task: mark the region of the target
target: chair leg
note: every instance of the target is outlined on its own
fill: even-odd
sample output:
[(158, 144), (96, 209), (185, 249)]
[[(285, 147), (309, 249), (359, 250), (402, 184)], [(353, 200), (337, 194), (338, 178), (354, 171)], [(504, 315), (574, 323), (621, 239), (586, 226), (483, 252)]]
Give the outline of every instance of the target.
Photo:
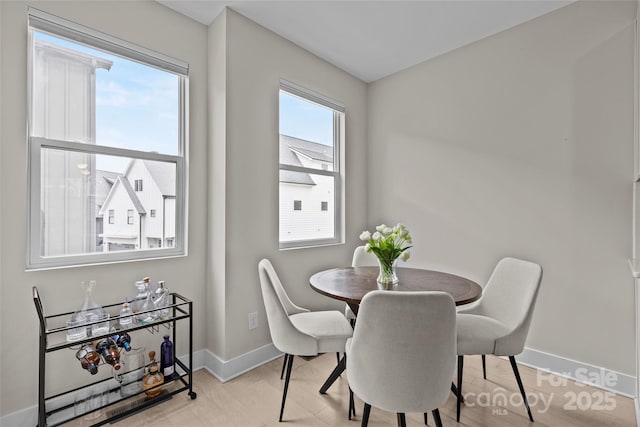
[(355, 405), (354, 394), (350, 387), (349, 388), (349, 415), (348, 419), (351, 420), (352, 415), (354, 417), (356, 416)]
[(366, 403), (364, 405), (363, 415), (361, 425), (361, 427), (367, 427), (368, 425), (368, 421), (371, 409), (371, 405)]
[(460, 413), (462, 397), (462, 384), (463, 370), (463, 366), (464, 356), (460, 355), (458, 357), (458, 366), (457, 385), (457, 389), (458, 393), (457, 398), (457, 410), (456, 414), (457, 422), (461, 421), (460, 420)]
[[(457, 399), (459, 392), (458, 394), (458, 390), (455, 384), (452, 381), (451, 386), (451, 391), (456, 397)], [(465, 402), (464, 396), (461, 396), (461, 399), (462, 403), (466, 403)]]
[(480, 357), (482, 357), (482, 361), (483, 375), (483, 379), (487, 380), (486, 379), (486, 357), (484, 354)]
[(426, 411), (424, 414), (424, 424), (427, 425), (428, 425), (428, 414)]
[(337, 364), (341, 363), (340, 362), (340, 353), (338, 352), (336, 352)]
[(403, 413), (397, 413), (398, 427), (406, 427), (406, 421), (405, 414)]
[(329, 388), (346, 368), (346, 352), (343, 357), (322, 386), (320, 390), (320, 394), (325, 394)]
[(442, 422), (440, 416), (438, 407), (432, 411), (433, 416), (435, 420), (436, 427), (442, 427)]
[(516, 362), (515, 357), (513, 356), (509, 356), (509, 359), (516, 378), (516, 380), (522, 396), (524, 404), (525, 404), (530, 421), (534, 422), (532, 415), (526, 395), (524, 389)]
[(284, 375), (285, 370), (287, 365), (288, 358), (288, 354), (285, 354), (284, 356), (280, 379), (282, 380)]
[(285, 404), (288, 388), (292, 367), (294, 355), (285, 355), (288, 357), (288, 361), (286, 361), (287, 368), (285, 381), (282, 400), (279, 421), (282, 422), (283, 415)]

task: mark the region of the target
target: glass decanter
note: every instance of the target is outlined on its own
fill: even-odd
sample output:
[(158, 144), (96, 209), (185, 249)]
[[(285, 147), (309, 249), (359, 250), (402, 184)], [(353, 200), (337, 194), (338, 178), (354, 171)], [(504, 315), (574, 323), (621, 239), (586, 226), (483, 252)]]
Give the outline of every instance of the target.
[(149, 288), (149, 282), (148, 280), (144, 282), (145, 284), (145, 289), (147, 296), (138, 313), (137, 318), (138, 323), (143, 324), (148, 324), (154, 322), (158, 317), (159, 313), (153, 299), (153, 296)]
[(85, 299), (80, 309), (74, 312), (67, 324), (66, 340), (69, 342), (77, 341), (85, 338), (88, 336), (96, 336), (108, 334), (110, 329), (109, 318), (109, 314), (99, 305), (94, 302), (92, 296), (92, 292), (96, 284), (96, 280), (82, 281), (82, 286), (85, 291)]
[(165, 281), (158, 281), (158, 288), (154, 292), (154, 302), (157, 308), (159, 309), (158, 314), (160, 318), (167, 318), (169, 315), (169, 306), (171, 305), (169, 289), (165, 285)]
[(150, 361), (147, 373), (144, 375), (143, 382), (143, 387), (145, 391), (146, 396), (150, 398), (155, 397), (161, 393), (162, 389), (162, 385), (164, 382), (164, 376), (159, 370), (157, 362), (155, 360), (155, 351), (149, 351), (149, 357)]
[(137, 293), (131, 302), (130, 306), (134, 314), (141, 311), (142, 306), (146, 300), (149, 293), (149, 289), (147, 285), (149, 281), (149, 278), (144, 278), (146, 279), (140, 281), (136, 281), (134, 285), (137, 289)]

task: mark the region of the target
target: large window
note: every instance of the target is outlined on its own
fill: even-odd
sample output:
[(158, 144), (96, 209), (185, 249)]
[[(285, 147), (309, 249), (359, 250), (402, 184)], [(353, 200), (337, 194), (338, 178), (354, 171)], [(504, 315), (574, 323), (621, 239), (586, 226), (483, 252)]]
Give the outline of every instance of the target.
[[(280, 165), (279, 206), (279, 242), (282, 249), (337, 243), (342, 240), (341, 207), (342, 184), (340, 166), (340, 150), (344, 132), (344, 107), (334, 101), (288, 82), (281, 82), (279, 100), (280, 105), (279, 158)], [(327, 199), (333, 202), (328, 204)]]
[[(186, 141), (188, 70), (186, 63), (46, 13), (30, 8), (29, 13), (29, 231), (27, 268), (43, 268), (180, 255), (185, 253), (186, 218), (185, 213)], [(151, 218), (149, 206), (163, 207)], [(125, 212), (127, 219), (114, 219)]]

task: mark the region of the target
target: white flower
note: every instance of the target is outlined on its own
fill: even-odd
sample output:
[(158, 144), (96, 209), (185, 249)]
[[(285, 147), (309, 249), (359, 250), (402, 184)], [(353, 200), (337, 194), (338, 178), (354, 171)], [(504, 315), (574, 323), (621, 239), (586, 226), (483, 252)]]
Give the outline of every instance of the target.
[(376, 242), (380, 241), (383, 237), (381, 233), (379, 231), (375, 231), (377, 232), (374, 232), (371, 238), (372, 240)]
[(391, 227), (385, 226), (381, 231), (382, 234), (386, 236), (391, 234), (393, 231), (393, 229)]
[(371, 247), (370, 243), (367, 243), (364, 248), (366, 253), (370, 253), (371, 251)]
[(371, 237), (371, 233), (368, 231), (363, 231), (360, 236), (359, 235), (360, 240), (364, 241), (368, 241)]
[(410, 257), (410, 253), (409, 250), (406, 250), (402, 253), (401, 258), (402, 260), (406, 262)]
[(381, 232), (386, 228), (388, 227), (384, 224), (382, 224), (376, 227), (376, 231)]

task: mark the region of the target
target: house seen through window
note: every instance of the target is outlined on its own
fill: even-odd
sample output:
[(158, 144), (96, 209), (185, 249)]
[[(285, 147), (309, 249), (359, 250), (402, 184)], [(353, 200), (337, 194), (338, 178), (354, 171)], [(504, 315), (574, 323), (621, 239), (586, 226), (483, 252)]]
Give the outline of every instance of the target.
[[(341, 194), (343, 185), (340, 173), (340, 149), (344, 126), (344, 107), (335, 101), (291, 83), (281, 81), (279, 99), (279, 159), (280, 163), (279, 192), (279, 230), (280, 248), (285, 249), (341, 242)], [(327, 202), (327, 197), (331, 199), (332, 203)]]
[[(52, 267), (183, 254), (185, 222), (185, 144), (187, 64), (35, 9), (29, 8), (30, 71), (29, 171), (31, 175), (29, 191), (29, 238), (28, 268)], [(91, 40), (95, 45), (77, 43), (68, 40)], [(154, 206), (154, 215), (149, 215), (150, 206)]]

